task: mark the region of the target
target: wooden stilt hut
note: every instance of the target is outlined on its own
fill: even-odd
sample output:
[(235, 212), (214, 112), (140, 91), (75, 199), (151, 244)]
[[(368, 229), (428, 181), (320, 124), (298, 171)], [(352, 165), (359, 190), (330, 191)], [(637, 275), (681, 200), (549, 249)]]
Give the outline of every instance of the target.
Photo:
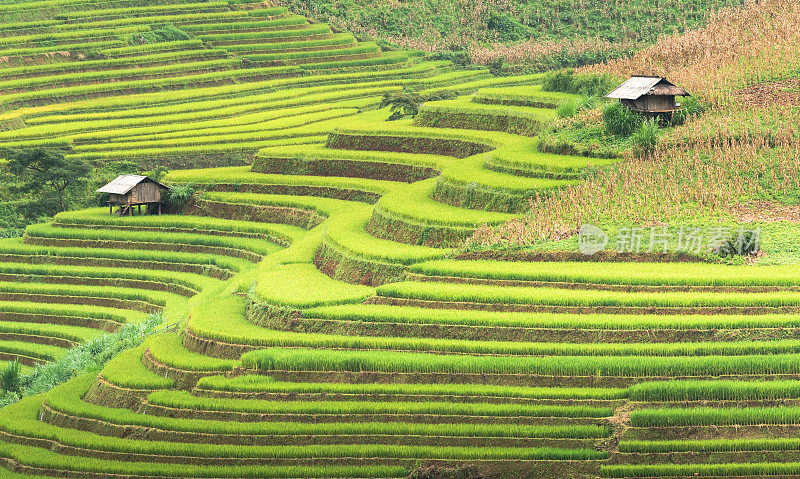
[(142, 214), (142, 206), (144, 205), (148, 214), (161, 214), (169, 187), (162, 184), (146, 176), (134, 175), (121, 175), (101, 188), (96, 192), (109, 194), (108, 204), (110, 214), (114, 214), (114, 207), (118, 208), (117, 212), (120, 216), (133, 215), (134, 207), (138, 207), (138, 214)]
[(671, 115), (679, 106), (675, 97), (690, 95), (686, 90), (675, 85), (662, 77), (650, 76), (633, 76), (610, 93), (605, 97), (619, 100), (623, 106), (649, 116), (662, 116)]

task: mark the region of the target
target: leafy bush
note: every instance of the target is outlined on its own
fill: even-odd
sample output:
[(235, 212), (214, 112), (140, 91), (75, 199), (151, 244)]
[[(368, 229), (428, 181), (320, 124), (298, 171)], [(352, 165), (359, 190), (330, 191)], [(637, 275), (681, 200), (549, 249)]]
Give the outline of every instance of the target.
[(528, 28), (512, 16), (504, 12), (495, 12), (489, 14), (487, 20), (487, 29), (495, 32), (499, 40), (506, 42), (523, 40), (530, 36), (530, 32)]
[(471, 64), (471, 59), (467, 51), (464, 50), (459, 47), (453, 47), (453, 49), (444, 51), (429, 53), (425, 58), (432, 61), (449, 61), (460, 66), (466, 66)]
[(578, 112), (591, 109), (596, 105), (596, 98), (588, 95), (582, 95), (581, 97), (576, 99), (574, 98), (565, 100), (559, 103), (556, 109), (556, 115), (561, 118), (569, 118), (575, 116)]
[(758, 230), (742, 230), (732, 234), (727, 240), (720, 244), (717, 253), (720, 257), (737, 256), (746, 256), (754, 254), (758, 252), (760, 248), (760, 235)]
[(547, 74), (543, 82), (542, 87), (542, 91), (564, 92), (571, 93), (573, 85), (573, 73), (569, 70), (558, 70)]
[(604, 107), (602, 111), (602, 117), (608, 131), (615, 135), (624, 136), (628, 136), (641, 127), (644, 118), (639, 114), (625, 107), (620, 102), (613, 102)]
[(415, 117), (418, 114), (420, 105), (423, 101), (422, 96), (417, 92), (409, 88), (405, 88), (399, 92), (388, 92), (384, 93), (383, 98), (378, 108), (381, 109), (389, 107), (392, 113), (387, 120), (397, 120), (407, 116)]
[(381, 51), (398, 51), (403, 49), (395, 43), (389, 41), (384, 39), (379, 39), (374, 42), (380, 47)]
[(547, 91), (563, 92), (567, 93), (598, 97), (603, 96), (609, 92), (616, 86), (616, 82), (610, 75), (604, 74), (580, 74), (576, 75), (572, 70), (559, 70), (557, 71), (548, 73), (543, 81), (542, 90)]
[(698, 100), (694, 97), (685, 97), (682, 101), (681, 105), (674, 113), (672, 119), (672, 124), (677, 126), (682, 125), (687, 121), (701, 114), (705, 110), (705, 106)]
[(441, 90), (424, 95), (410, 88), (405, 88), (401, 91), (385, 92), (383, 98), (378, 108), (382, 109), (388, 106), (392, 112), (388, 120), (397, 120), (407, 116), (415, 117), (419, 112), (419, 108), (422, 103), (428, 101), (437, 101), (451, 99), (456, 97), (457, 93), (447, 90)]
[(169, 171), (167, 168), (162, 165), (157, 165), (153, 170), (148, 173), (148, 176), (156, 181), (160, 182)]
[(138, 45), (189, 40), (192, 38), (190, 34), (171, 25), (151, 25), (151, 32), (138, 32), (127, 37), (126, 42), (131, 45)]
[(642, 122), (639, 128), (633, 133), (632, 138), (634, 149), (638, 152), (646, 154), (653, 152), (658, 144), (659, 138), (659, 126), (657, 120), (653, 117)]

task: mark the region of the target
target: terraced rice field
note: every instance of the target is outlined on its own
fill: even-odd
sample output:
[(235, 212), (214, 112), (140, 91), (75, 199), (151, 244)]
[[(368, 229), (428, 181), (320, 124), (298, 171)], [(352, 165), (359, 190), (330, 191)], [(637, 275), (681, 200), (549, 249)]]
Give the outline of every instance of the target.
[[(89, 374), (0, 410), (0, 460), (4, 477), (147, 478), (196, 477), (405, 477), (415, 466), (474, 464), (485, 476), (556, 478), (598, 477), (800, 476), (800, 272), (790, 266), (737, 267), (699, 263), (589, 263), (568, 254), (540, 254), (537, 262), (458, 257), (452, 250), (482, 224), (498, 224), (526, 210), (528, 196), (580, 180), (584, 168), (614, 161), (539, 152), (537, 132), (567, 95), (541, 92), (541, 75), (494, 78), (484, 69), (456, 70), (449, 63), (425, 61), (417, 52), (388, 52), (269, 4), (229, 1), (183, 2), (90, 2), (50, 0), (0, 5), (0, 144), (5, 147), (54, 146), (89, 161), (128, 160), (171, 168), (166, 182), (193, 184), (199, 195), (184, 215), (113, 217), (103, 208), (61, 213), (52, 223), (30, 226), (22, 239), (0, 240), (0, 361), (17, 359), (28, 367), (61, 357), (71, 346), (156, 312), (179, 331), (159, 334), (111, 361), (100, 374)], [(383, 94), (409, 87), (428, 92), (448, 89), (460, 93), (458, 99), (425, 104), (416, 119), (385, 122), (388, 112), (376, 110)], [(128, 37), (148, 34), (166, 23), (189, 33), (187, 39), (130, 45)]]

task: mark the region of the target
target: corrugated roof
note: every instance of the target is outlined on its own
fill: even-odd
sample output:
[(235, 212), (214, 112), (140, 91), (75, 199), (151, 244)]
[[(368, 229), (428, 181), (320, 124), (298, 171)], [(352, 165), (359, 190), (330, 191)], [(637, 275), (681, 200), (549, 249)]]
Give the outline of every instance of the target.
[(151, 181), (165, 188), (167, 187), (145, 176), (137, 175), (119, 175), (118, 177), (96, 191), (100, 193), (118, 194), (123, 195), (130, 191), (133, 187), (146, 180)]
[(605, 97), (611, 98), (635, 100), (647, 93), (657, 84), (663, 79), (660, 77), (633, 77), (623, 83)]
[[(662, 94), (680, 96), (686, 96), (689, 94), (684, 89), (677, 87), (667, 80), (661, 77), (645, 76), (633, 76), (618, 87), (606, 96), (607, 98), (635, 100), (646, 94)], [(659, 88), (658, 91), (653, 91), (658, 84)]]

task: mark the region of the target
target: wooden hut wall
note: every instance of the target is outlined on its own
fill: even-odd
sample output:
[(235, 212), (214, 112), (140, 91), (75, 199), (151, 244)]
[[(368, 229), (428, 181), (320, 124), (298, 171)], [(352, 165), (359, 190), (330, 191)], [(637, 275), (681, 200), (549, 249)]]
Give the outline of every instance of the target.
[(129, 194), (130, 198), (129, 202), (133, 204), (148, 203), (155, 203), (161, 201), (161, 192), (159, 186), (149, 181), (144, 181), (133, 188)]
[(647, 103), (647, 111), (667, 111), (675, 109), (675, 97), (668, 95), (645, 95)]

